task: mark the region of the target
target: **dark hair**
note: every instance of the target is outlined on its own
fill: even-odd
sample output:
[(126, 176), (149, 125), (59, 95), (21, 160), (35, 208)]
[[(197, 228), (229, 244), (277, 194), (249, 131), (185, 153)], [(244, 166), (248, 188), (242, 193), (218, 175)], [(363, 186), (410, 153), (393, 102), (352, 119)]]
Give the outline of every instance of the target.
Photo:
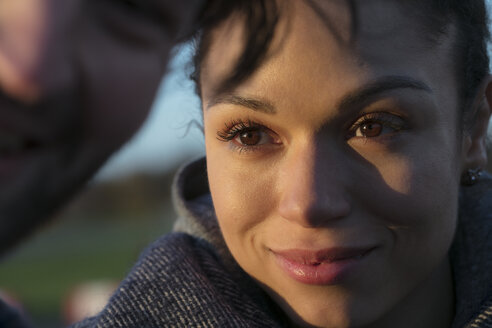
[(462, 111), (462, 127), (467, 128), (473, 123), (474, 109), (472, 105), (479, 87), (489, 72), (489, 59), (487, 47), (490, 36), (488, 25), (488, 18), (486, 5), (484, 0), (433, 0), (429, 1), (421, 0), (408, 0), (413, 7), (420, 8), (426, 21), (424, 25), (428, 33), (449, 34), (449, 26), (454, 26), (455, 34), (454, 39), (453, 60), (456, 78), (458, 82), (458, 94)]
[(195, 83), (197, 95), (201, 96), (200, 81), (200, 70), (202, 62), (209, 48), (211, 41), (211, 30), (233, 14), (238, 13), (243, 16), (247, 33), (245, 43), (245, 50), (241, 55), (236, 64), (235, 69), (231, 72), (230, 76), (220, 83), (217, 92), (225, 91), (233, 88), (250, 76), (253, 71), (260, 65), (266, 55), (266, 52), (274, 35), (276, 25), (278, 21), (279, 13), (276, 1), (268, 0), (211, 0), (205, 9), (199, 22), (199, 29), (193, 40), (195, 44), (195, 53), (193, 57), (193, 72), (190, 77)]
[[(407, 0), (401, 2), (411, 6), (418, 16), (424, 19), (423, 32), (426, 38), (437, 42), (444, 35), (450, 33), (449, 26), (454, 26), (456, 31), (454, 43), (453, 60), (455, 67), (457, 81), (460, 81), (458, 94), (464, 113), (470, 107), (480, 84), (489, 71), (489, 59), (487, 51), (487, 45), (489, 38), (487, 12), (484, 0)], [(231, 89), (247, 78), (261, 63), (265, 59), (265, 54), (274, 35), (275, 28), (280, 12), (275, 0), (211, 0), (203, 13), (200, 30), (195, 37), (195, 45), (196, 49), (193, 61), (194, 71), (191, 77), (195, 82), (197, 93), (201, 96), (200, 83), (200, 67), (210, 45), (210, 31), (235, 12), (245, 15), (246, 33), (245, 49), (231, 74), (220, 84), (219, 91)], [(351, 10), (355, 11), (353, 1), (348, 0), (351, 6)], [(305, 0), (316, 10), (311, 0)], [(462, 119), (467, 120), (466, 114)]]

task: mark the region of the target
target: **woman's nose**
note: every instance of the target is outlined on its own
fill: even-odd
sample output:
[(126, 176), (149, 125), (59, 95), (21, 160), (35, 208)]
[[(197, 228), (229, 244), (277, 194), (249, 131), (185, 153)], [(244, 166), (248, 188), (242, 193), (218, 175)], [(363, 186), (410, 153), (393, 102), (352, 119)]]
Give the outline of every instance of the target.
[(292, 152), (286, 159), (282, 167), (282, 175), (280, 189), (279, 214), (284, 218), (290, 221), (295, 222), (305, 227), (318, 227), (328, 224), (334, 220), (342, 219), (350, 214), (350, 204), (345, 190), (348, 183), (344, 177), (344, 165), (340, 158), (320, 145), (314, 146), (306, 145)]

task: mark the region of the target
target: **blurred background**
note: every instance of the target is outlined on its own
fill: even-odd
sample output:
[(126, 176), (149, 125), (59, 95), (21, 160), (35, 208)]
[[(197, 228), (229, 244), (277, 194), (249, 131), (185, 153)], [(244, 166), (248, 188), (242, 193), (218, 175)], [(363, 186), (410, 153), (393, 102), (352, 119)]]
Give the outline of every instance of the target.
[(0, 267), (0, 296), (26, 313), (39, 328), (50, 328), (63, 327), (99, 311), (122, 278), (126, 275), (144, 247), (171, 229), (175, 216), (170, 199), (170, 190), (173, 177), (179, 165), (184, 162), (204, 155), (204, 148), (199, 101), (194, 92), (194, 84), (189, 80), (191, 48), (188, 44), (175, 49), (175, 56), (169, 66), (169, 72), (162, 84), (147, 122), (131, 142), (122, 148), (76, 198), (62, 210), (53, 221), (2, 260)]
[(194, 86), (188, 77), (191, 72), (190, 62), (191, 46), (183, 45), (176, 49), (174, 59), (170, 62), (167, 75), (162, 83), (150, 115), (139, 133), (113, 157), (99, 173), (73, 201), (60, 211), (52, 221), (2, 259), (0, 266), (0, 297), (18, 307), (30, 317), (37, 327), (49, 328), (63, 327), (100, 310), (121, 279), (125, 277), (143, 249), (151, 242), (170, 230), (175, 218), (170, 198), (170, 190), (173, 177), (180, 164), (204, 155), (204, 147), (199, 100), (194, 91)]

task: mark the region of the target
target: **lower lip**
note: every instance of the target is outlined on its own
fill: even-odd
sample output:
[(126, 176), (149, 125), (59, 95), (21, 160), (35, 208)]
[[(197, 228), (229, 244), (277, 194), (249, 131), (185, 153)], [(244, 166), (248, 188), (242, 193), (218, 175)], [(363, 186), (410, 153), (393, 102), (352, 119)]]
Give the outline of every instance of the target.
[(13, 154), (4, 155), (0, 155), (0, 181), (7, 179), (12, 178), (16, 175), (16, 173), (22, 170), (24, 166), (28, 164), (31, 160), (34, 153), (33, 151), (20, 151)]
[(340, 283), (363, 262), (370, 252), (360, 257), (349, 258), (331, 262), (323, 262), (317, 265), (303, 264), (286, 258), (277, 254), (275, 254), (276, 261), (284, 272), (293, 279), (304, 284), (317, 285), (335, 285)]

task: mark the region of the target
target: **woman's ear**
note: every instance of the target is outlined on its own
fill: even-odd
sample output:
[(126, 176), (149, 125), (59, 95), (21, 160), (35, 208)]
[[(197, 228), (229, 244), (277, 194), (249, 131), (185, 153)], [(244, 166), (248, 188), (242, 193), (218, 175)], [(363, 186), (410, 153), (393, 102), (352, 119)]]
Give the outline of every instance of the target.
[(492, 76), (488, 75), (482, 83), (474, 105), (475, 108), (472, 113), (472, 117), (468, 120), (469, 122), (465, 127), (463, 132), (462, 145), (463, 166), (461, 171), (480, 169), (486, 168), (487, 162), (487, 147), (486, 149), (487, 134), (492, 108)]

